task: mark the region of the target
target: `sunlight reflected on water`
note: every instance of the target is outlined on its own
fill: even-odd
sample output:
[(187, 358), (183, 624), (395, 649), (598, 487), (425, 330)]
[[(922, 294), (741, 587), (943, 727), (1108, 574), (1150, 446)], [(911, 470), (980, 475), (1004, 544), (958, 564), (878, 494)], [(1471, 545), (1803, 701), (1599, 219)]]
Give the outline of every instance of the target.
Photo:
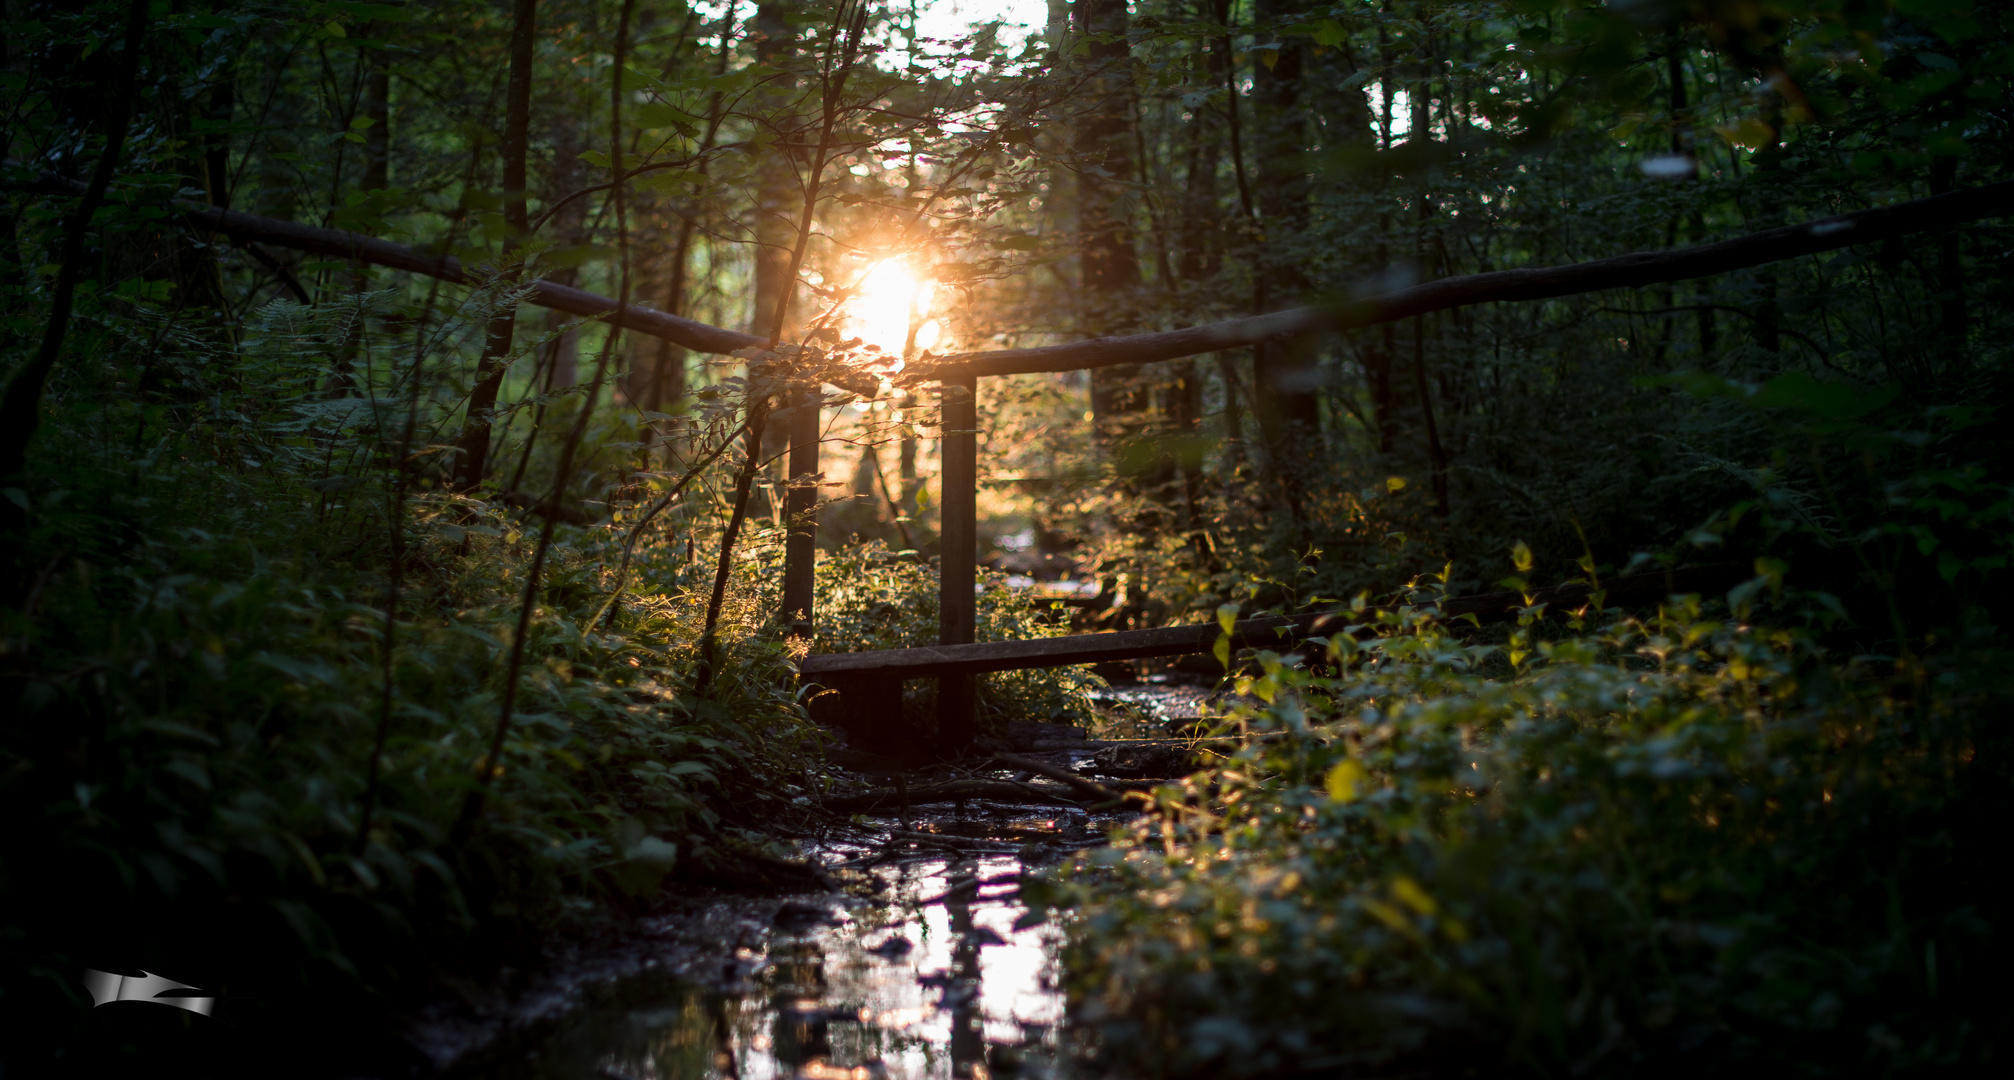
[(811, 908), (807, 926), (783, 922), (743, 949), (740, 985), (709, 990), (673, 983), (631, 988), (615, 1001), (581, 1011), (517, 1058), (488, 1072), (498, 1080), (557, 1077), (650, 1080), (856, 1080), (1054, 1076), (1059, 1054), (1057, 1029), (1064, 1007), (1057, 954), (1062, 934), (1050, 925), (1014, 929), (1024, 911), (1012, 881), (1024, 867), (1016, 854), (921, 860), (874, 870), (887, 889), (875, 902), (834, 906), (826, 922)]

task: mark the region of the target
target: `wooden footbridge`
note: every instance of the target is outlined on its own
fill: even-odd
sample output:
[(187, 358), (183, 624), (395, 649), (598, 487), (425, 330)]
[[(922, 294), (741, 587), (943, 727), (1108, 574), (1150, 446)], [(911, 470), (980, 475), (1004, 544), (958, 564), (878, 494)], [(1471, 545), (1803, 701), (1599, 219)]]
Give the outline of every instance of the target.
[[(902, 679), (939, 678), (939, 752), (957, 752), (973, 737), (974, 676), (983, 672), (1208, 652), (1221, 632), (1215, 624), (1011, 642), (976, 643), (977, 380), (983, 376), (1065, 371), (1175, 359), (1328, 331), (1354, 329), (1479, 303), (1534, 300), (1699, 278), (2004, 215), (2014, 204), (2013, 180), (1678, 249), (1644, 252), (1556, 267), (1491, 271), (1352, 296), (1345, 300), (1183, 329), (1055, 346), (953, 355), (910, 367), (904, 383), (938, 382), (942, 415), (940, 644), (932, 647), (807, 657), (800, 669), (805, 677), (838, 692), (844, 721), (857, 732), (887, 731), (899, 708)], [(411, 271), (454, 282), (478, 284), (454, 257), (353, 233), (245, 214), (185, 200), (168, 205), (200, 233), (225, 235), (244, 247), (269, 244)], [(530, 284), (528, 302), (655, 336), (701, 352), (724, 353), (767, 346), (768, 340), (541, 280)], [(792, 400), (789, 512), (804, 521), (816, 503), (820, 392), (814, 387), (796, 391)], [(807, 628), (813, 615), (814, 529), (798, 527), (786, 539), (785, 610), (794, 625)], [(1279, 644), (1341, 626), (1338, 612), (1238, 622), (1231, 635), (1238, 645)], [(1640, 603), (1668, 593), (1706, 587), (1703, 581), (1650, 575), (1608, 582), (1615, 603)], [(1502, 615), (1525, 602), (1518, 594), (1447, 600), (1442, 617)], [(874, 393), (873, 379), (829, 372), (827, 380), (853, 392)], [(32, 185), (57, 194), (77, 194), (82, 184), (47, 174)], [(1533, 598), (1559, 606), (1575, 605), (1570, 590)], [(1725, 567), (1708, 572), (1712, 581), (1729, 580)]]
[[(835, 693), (839, 701), (823, 710), (845, 729), (856, 748), (897, 757), (914, 756), (913, 739), (892, 722), (902, 712), (902, 686), (905, 680), (932, 678), (939, 680), (936, 753), (954, 755), (969, 747), (974, 734), (976, 676), (989, 672), (1157, 658), (1210, 653), (1226, 631), (1217, 623), (986, 643), (970, 642), (974, 599), (971, 572), (955, 580), (948, 571), (943, 577), (941, 602), (948, 607), (955, 595), (964, 601), (963, 642), (945, 641), (936, 646), (810, 655), (799, 664), (802, 677), (821, 691)], [(1227, 633), (1233, 650), (1252, 648), (1290, 649), (1308, 638), (1346, 632), (1365, 616), (1349, 608), (1236, 621)], [(1727, 564), (1615, 578), (1603, 584), (1606, 604), (1633, 605), (1658, 602), (1674, 594), (1728, 587), (1749, 576), (1741, 566)], [(1483, 622), (1508, 617), (1532, 604), (1569, 611), (1592, 600), (1593, 586), (1576, 583), (1524, 593), (1506, 592), (1445, 599), (1434, 605), (1442, 621), (1472, 616)], [(959, 628), (946, 616), (943, 637)]]

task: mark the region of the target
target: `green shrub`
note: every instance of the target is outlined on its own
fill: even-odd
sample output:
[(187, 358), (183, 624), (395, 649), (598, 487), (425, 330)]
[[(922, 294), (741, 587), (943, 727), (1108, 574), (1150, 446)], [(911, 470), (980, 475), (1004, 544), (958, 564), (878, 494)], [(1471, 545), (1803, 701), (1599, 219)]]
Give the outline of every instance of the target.
[[(846, 652), (934, 645), (939, 641), (939, 577), (934, 567), (891, 552), (877, 540), (822, 555), (818, 569), (817, 617), (813, 648), (819, 652)], [(1010, 719), (1088, 724), (1095, 718), (1090, 694), (1105, 684), (1085, 666), (986, 673), (979, 679), (978, 718), (981, 731), (1001, 732)], [(975, 639), (984, 642), (1061, 636), (1070, 632), (1059, 602), (1045, 602), (1007, 586), (1005, 574), (981, 571)], [(935, 681), (917, 681), (905, 701), (905, 714), (918, 730), (930, 729), (924, 718), (934, 717)]]
[[(649, 545), (604, 619), (622, 535), (606, 526), (560, 528), (531, 623), (513, 726), (481, 820), (459, 820), (498, 718), (506, 656), (539, 522), (434, 487), (427, 455), (392, 452), (410, 409), (422, 429), (451, 422), (458, 398), (428, 381), (438, 353), (383, 345), (381, 320), (399, 313), (388, 296), (365, 295), (354, 310), (270, 305), (233, 346), (179, 331), (144, 307), (113, 311), (88, 327), (35, 453), (39, 484), (7, 493), (29, 518), (1, 551), (22, 586), (0, 610), (8, 721), (0, 729), (0, 812), (16, 824), (0, 854), (0, 942), (27, 960), (0, 979), (0, 1007), (61, 1039), (91, 1022), (74, 967), (141, 968), (267, 1000), (272, 1032), (325, 1021), (317, 1009), (376, 1009), (414, 994), (432, 964), (480, 972), (535, 956), (547, 936), (603, 908), (628, 906), (706, 850), (761, 842), (759, 806), (786, 807), (816, 738), (792, 694), (790, 656), (773, 622), (763, 549), (736, 561), (722, 634), (723, 673), (705, 700), (692, 696), (705, 599), (682, 543)], [(429, 345), (452, 354), (494, 305), (477, 297)], [(380, 718), (389, 718), (369, 836), (359, 837)], [(385, 641), (394, 528), (403, 560), (393, 648)], [(327, 374), (352, 355), (355, 393), (331, 394)], [(599, 446), (624, 436), (619, 425), (594, 433)], [(411, 468), (400, 508), (397, 464)]]
[(1224, 724), (1254, 738), (1227, 763), (1157, 792), (1154, 816), (1050, 890), (1049, 902), (1082, 907), (1071, 945), (1076, 1007), (1107, 1067), (1133, 1075), (1258, 1075), (1335, 1070), (1634, 1075), (1761, 1069), (1805, 1075), (1919, 1071), (1996, 1057), (2010, 1017), (2003, 977), (2005, 900), (1990, 855), (2007, 791), (2006, 691), (1990, 674), (2008, 658), (1998, 644), (1931, 660), (1833, 662), (1805, 634), (1706, 616), (1695, 602), (1546, 641), (1531, 624), (1496, 646), (1437, 622), (1428, 596), (1416, 606), (1360, 611), (1359, 625), (1330, 639), (1318, 666), (1264, 652)]

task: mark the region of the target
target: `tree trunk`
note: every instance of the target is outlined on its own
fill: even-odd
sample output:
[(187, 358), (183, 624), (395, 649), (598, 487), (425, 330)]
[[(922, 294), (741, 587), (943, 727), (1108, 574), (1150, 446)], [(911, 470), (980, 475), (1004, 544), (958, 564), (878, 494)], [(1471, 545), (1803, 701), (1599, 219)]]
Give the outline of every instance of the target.
[[(1310, 284), (1294, 241), (1305, 233), (1309, 218), (1309, 197), (1307, 111), (1302, 106), (1306, 46), (1304, 37), (1278, 35), (1276, 30), (1306, 12), (1308, 0), (1254, 0), (1257, 34), (1274, 33), (1279, 42), (1272, 64), (1261, 60), (1253, 65), (1253, 140), (1256, 165), (1255, 197), (1261, 230), (1252, 262), (1263, 307), (1303, 300)], [(1294, 480), (1305, 464), (1319, 456), (1321, 425), (1314, 348), (1301, 343), (1271, 343), (1254, 350), (1255, 403), (1275, 475), (1283, 481)]]
[[(1392, 373), (1395, 344), (1393, 326), (1387, 322), (1367, 350), (1366, 378), (1372, 398), (1373, 418), (1377, 431), (1377, 447), (1382, 455), (1393, 451), (1398, 430)], [(1378, 151), (1391, 150), (1394, 130), (1395, 69), (1389, 32), (1381, 17), (1379, 23), (1380, 75), (1380, 104), (1378, 116)], [(1385, 238), (1391, 234), (1389, 213), (1380, 213), (1375, 261), (1375, 272), (1382, 277), (1390, 273), (1389, 249)]]
[[(529, 231), (526, 202), (529, 113), (536, 28), (537, 0), (515, 0), (506, 99), (506, 119), (500, 147), (505, 218), (511, 237), (506, 243), (511, 249), (522, 245)], [(457, 442), (456, 485), (463, 490), (474, 489), (485, 477), (491, 437), (492, 415), (514, 339), (516, 305), (507, 305), (494, 314), (488, 326), (462, 432)], [(505, 288), (516, 283), (522, 264), (513, 261), (505, 272)]]
[[(389, 187), (390, 68), (388, 59), (382, 51), (373, 49), (366, 52), (362, 60), (371, 66), (366, 82), (363, 116), (370, 122), (363, 132), (364, 138), (365, 164), (362, 187), (367, 191), (378, 191)], [(387, 28), (384, 24), (370, 23), (365, 31), (369, 37), (378, 38)]]
[[(103, 200), (121, 155), (133, 111), (138, 72), (149, 12), (149, 0), (132, 0), (123, 47), (113, 72), (105, 143), (79, 204), (65, 227), (58, 270), (42, 339), (36, 355), (13, 375), (0, 399), (0, 479), (13, 478), (24, 471), (27, 449), (40, 424), (43, 389), (60, 356), (68, 328), (75, 291), (82, 278), (85, 242), (93, 216)], [(6, 519), (21, 516), (11, 501), (0, 500), (0, 525), (14, 524)]]
[[(753, 335), (768, 339), (782, 299), (796, 284), (787, 280), (796, 231), (795, 215), (801, 196), (802, 153), (779, 147), (764, 151), (768, 159), (760, 172), (753, 223), (756, 240), (753, 297), (747, 329)], [(770, 0), (759, 5), (752, 30), (756, 61), (771, 66), (786, 66), (798, 47), (795, 32), (789, 20), (796, 6), (788, 0)], [(785, 128), (794, 126), (796, 117), (779, 117), (774, 123)], [(779, 79), (778, 85), (788, 93), (795, 84), (793, 79)], [(789, 310), (785, 304), (785, 333), (789, 332)]]
[[(1941, 294), (1939, 328), (1943, 357), (1949, 371), (1959, 371), (1966, 366), (1969, 317), (1964, 277), (1960, 259), (1960, 232), (1955, 229), (1946, 229), (1939, 238), (1938, 289)], [(1951, 155), (1935, 158), (1930, 168), (1929, 185), (1933, 196), (1953, 191), (1959, 159)]]
[[(1132, 77), (1129, 45), (1125, 38), (1129, 25), (1126, 0), (1074, 0), (1075, 33), (1088, 44), (1090, 107), (1079, 117), (1073, 148), (1077, 164), (1081, 286), (1084, 306), (1082, 331), (1099, 335), (1125, 333), (1136, 325), (1136, 297), (1140, 276), (1131, 225), (1115, 206), (1120, 194), (1116, 183), (1134, 172), (1131, 114)], [(1107, 442), (1137, 434), (1150, 402), (1137, 386), (1139, 371), (1134, 365), (1094, 373), (1091, 379), (1091, 407), (1098, 436)]]

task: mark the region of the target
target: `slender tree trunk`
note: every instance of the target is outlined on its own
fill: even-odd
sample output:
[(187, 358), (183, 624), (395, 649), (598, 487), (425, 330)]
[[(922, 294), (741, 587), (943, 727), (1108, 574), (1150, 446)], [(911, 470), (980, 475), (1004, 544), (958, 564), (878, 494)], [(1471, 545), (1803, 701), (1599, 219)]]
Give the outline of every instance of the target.
[[(1969, 323), (1965, 280), (1961, 264), (1960, 229), (1944, 229), (1939, 238), (1938, 277), (1941, 345), (1948, 371), (1964, 370), (1968, 362), (1967, 351)], [(1959, 158), (1944, 155), (1933, 160), (1929, 177), (1931, 195), (1943, 194), (1954, 189)]]
[(1432, 490), (1437, 515), (1445, 518), (1449, 513), (1447, 462), (1436, 419), (1429, 378), (1426, 371), (1425, 316), (1415, 316), (1413, 320), (1413, 368), (1416, 393), (1420, 402), (1423, 424), (1427, 436)]
[[(1246, 166), (1236, 59), (1232, 38), (1233, 0), (1211, 0), (1214, 6), (1215, 22), (1223, 29), (1212, 44), (1221, 60), (1219, 66), (1226, 92), (1226, 122), (1232, 171), (1238, 194), (1246, 245), (1254, 243), (1259, 231), (1252, 186)], [(1244, 403), (1238, 402), (1240, 381), (1235, 359), (1221, 352), (1217, 357), (1220, 375), (1225, 387), (1227, 443), (1225, 473), (1228, 491), (1244, 457), (1243, 406), (1250, 405), (1255, 413), (1258, 407), (1249, 393)], [(1262, 274), (1253, 271), (1252, 313), (1256, 314), (1263, 310), (1265, 300)]]
[[(229, 137), (223, 130), (212, 130), (203, 137), (204, 186), (212, 206), (229, 207), (231, 200), (231, 178), (229, 170)], [(236, 98), (235, 78), (227, 72), (212, 90), (205, 115), (209, 122), (219, 128), (229, 124), (235, 112)]]
[[(833, 17), (820, 86), (821, 115), (816, 146), (809, 163), (783, 281), (774, 301), (768, 336), (771, 351), (780, 344), (787, 327), (792, 296), (808, 250), (824, 176), (832, 152), (834, 133), (843, 108), (845, 85), (858, 59), (867, 14), (864, 0), (842, 0)], [(709, 693), (716, 668), (716, 630), (732, 565), (732, 554), (746, 516), (752, 485), (762, 457), (762, 432), (770, 413), (770, 397), (757, 395), (750, 400), (747, 452), (737, 479), (733, 505), (723, 537), (700, 643), (700, 664), (694, 692), (703, 696)], [(751, 383), (758, 373), (751, 368)]]
[[(1413, 374), (1427, 445), (1436, 513), (1444, 518), (1448, 515), (1447, 462), (1436, 419), (1431, 384), (1426, 369), (1425, 316), (1413, 318)], [(1415, 192), (1417, 229), (1415, 245), (1415, 259), (1421, 278), (1432, 276), (1433, 261), (1430, 253), (1429, 232), (1434, 215), (1432, 193), (1424, 178)], [(1408, 143), (1424, 143), (1432, 140), (1431, 90), (1430, 71), (1423, 60), (1419, 81), (1413, 86), (1411, 96), (1412, 113), (1408, 135)]]
[[(369, 122), (363, 133), (364, 137), (365, 166), (362, 186), (367, 191), (378, 191), (389, 187), (390, 129), (390, 75), (389, 58), (380, 50), (373, 49), (366, 52), (361, 60), (371, 66), (366, 81), (362, 116)], [(374, 38), (379, 36), (386, 30), (384, 24), (370, 23), (365, 33)]]
[[(553, 538), (559, 514), (547, 513), (544, 518), (532, 560), (527, 570), (515, 632), (512, 638), (498, 722), (489, 747), (478, 766), (476, 787), (465, 799), (457, 831), (465, 830), (481, 812), (490, 786), (502, 770), (501, 762), (512, 722), (532, 615), (536, 608), (543, 569)], [(609, 152), (612, 186), (611, 199), (616, 219), (619, 278), (616, 309), (618, 315), (629, 306), (631, 282), (626, 203), (623, 176), (621, 79), (611, 78)], [(612, 320), (600, 352), (595, 375), (561, 450), (554, 485), (546, 501), (554, 509), (567, 488), (578, 451), (623, 332), (619, 324)], [(618, 72), (624, 70), (633, 0), (623, 0), (616, 34), (613, 68)]]
[[(1307, 110), (1301, 102), (1307, 38), (1276, 33), (1278, 29), (1306, 12), (1307, 0), (1254, 0), (1255, 31), (1262, 36), (1272, 32), (1279, 42), (1273, 63), (1259, 62), (1253, 65), (1253, 139), (1257, 171), (1255, 195), (1261, 232), (1253, 256), (1254, 273), (1261, 287), (1262, 306), (1301, 301), (1310, 285), (1295, 241), (1307, 231), (1309, 206)], [(1312, 343), (1282, 342), (1262, 345), (1254, 351), (1254, 400), (1275, 475), (1291, 488), (1299, 488), (1306, 464), (1320, 458), (1320, 393), (1316, 384)]]
[[(114, 66), (105, 143), (74, 215), (66, 224), (57, 275), (51, 294), (49, 315), (37, 353), (9, 382), (0, 401), (0, 478), (14, 478), (25, 470), (27, 449), (40, 425), (43, 390), (60, 357), (74, 303), (75, 290), (82, 279), (88, 231), (120, 160), (137, 93), (137, 78), (149, 15), (149, 0), (131, 0), (121, 55)], [(10, 500), (0, 500), (0, 526), (15, 524), (21, 514)]]
[[(1131, 109), (1132, 77), (1126, 0), (1074, 0), (1075, 33), (1087, 43), (1084, 62), (1093, 73), (1089, 82), (1092, 104), (1077, 121), (1073, 150), (1078, 170), (1078, 226), (1080, 238), (1080, 281), (1084, 303), (1083, 331), (1104, 336), (1134, 329), (1140, 274), (1131, 223), (1114, 210), (1121, 190), (1113, 183), (1134, 173)], [(1138, 366), (1122, 366), (1091, 373), (1091, 405), (1098, 436), (1109, 443), (1136, 434), (1150, 401), (1138, 389)]]
[[(901, 514), (916, 522), (918, 509), (917, 494), (920, 488), (920, 474), (918, 464), (919, 440), (915, 437), (913, 425), (904, 425), (908, 433), (900, 441), (898, 456), (898, 478), (900, 482), (899, 504)], [(900, 408), (904, 411), (905, 419), (910, 418), (917, 404), (914, 394), (905, 392), (900, 400)]]
[[(667, 401), (682, 401), (687, 393), (686, 349), (668, 340), (660, 339), (655, 363), (644, 403), (647, 410), (662, 412)], [(678, 315), (684, 311), (692, 251), (697, 232), (697, 206), (692, 213), (681, 215), (678, 235), (672, 256), (665, 311)], [(714, 147), (724, 115), (722, 93), (715, 92), (709, 104), (707, 129), (699, 150), (701, 161), (696, 170), (704, 177), (711, 166), (706, 154)], [(719, 45), (717, 74), (725, 74), (729, 63), (730, 47), (735, 26), (734, 12), (731, 5), (723, 18)]]
[[(1714, 363), (1718, 347), (1716, 318), (1713, 306), (1713, 282), (1709, 279), (1701, 279), (1694, 290), (1697, 300), (1695, 315), (1695, 325), (1700, 355), (1700, 363), (1709, 365)], [(1703, 243), (1708, 233), (1703, 214), (1696, 206), (1689, 214), (1690, 239), (1693, 244)]]
[[(1378, 449), (1381, 454), (1392, 453), (1398, 431), (1393, 382), (1393, 365), (1395, 346), (1393, 326), (1388, 323), (1383, 326), (1367, 351), (1366, 376), (1371, 394)], [(1383, 19), (1389, 12), (1388, 5), (1378, 24), (1380, 55), (1380, 105), (1378, 117), (1378, 149), (1382, 152), (1391, 149), (1394, 129), (1395, 68), (1389, 31)], [(1382, 276), (1390, 273), (1389, 248), (1386, 239), (1391, 233), (1391, 218), (1388, 212), (1380, 212), (1375, 260), (1377, 273)], [(1379, 184), (1381, 196), (1388, 196), (1386, 183), (1381, 177)]]
[[(1183, 133), (1184, 178), (1169, 291), (1184, 306), (1208, 302), (1201, 292), (1205, 283), (1213, 281), (1222, 270), (1220, 164), (1225, 150), (1223, 125), (1210, 108), (1196, 108)], [(1180, 439), (1192, 441), (1200, 436), (1203, 413), (1203, 384), (1201, 371), (1191, 360), (1174, 368), (1176, 378), (1166, 389), (1163, 408), (1171, 430)], [(1202, 566), (1214, 568), (1213, 552), (1203, 525), (1201, 456), (1192, 445), (1180, 446), (1177, 458), (1183, 496), (1183, 526)], [(1211, 42), (1199, 42), (1196, 51), (1211, 86), (1222, 82), (1224, 58)], [(1197, 15), (1208, 17), (1211, 0), (1197, 0)], [(1237, 404), (1227, 385), (1227, 420)], [(1219, 364), (1228, 362), (1219, 354)]]
[[(505, 245), (513, 250), (523, 244), (530, 230), (526, 202), (529, 115), (536, 30), (537, 0), (514, 0), (505, 125), (500, 146), (505, 222), (511, 234)], [(507, 303), (490, 319), (461, 435), (457, 441), (456, 486), (470, 491), (480, 485), (486, 474), (491, 437), (492, 416), (514, 340), (516, 305)], [(522, 270), (521, 256), (508, 255), (502, 283), (506, 289), (516, 284)]]
[[(795, 282), (789, 280), (789, 263), (797, 226), (792, 217), (801, 191), (801, 173), (805, 166), (803, 151), (780, 146), (766, 152), (767, 159), (759, 175), (754, 210), (755, 253), (754, 292), (748, 318), (748, 333), (767, 337), (780, 306), (787, 317)], [(752, 35), (757, 62), (772, 66), (786, 65), (797, 49), (797, 37), (790, 20), (797, 8), (791, 0), (770, 0), (757, 6)], [(774, 125), (787, 131), (798, 125), (798, 117), (780, 116)], [(794, 92), (795, 80), (781, 79), (775, 84), (781, 92)], [(802, 133), (792, 132), (791, 142), (802, 142)]]

